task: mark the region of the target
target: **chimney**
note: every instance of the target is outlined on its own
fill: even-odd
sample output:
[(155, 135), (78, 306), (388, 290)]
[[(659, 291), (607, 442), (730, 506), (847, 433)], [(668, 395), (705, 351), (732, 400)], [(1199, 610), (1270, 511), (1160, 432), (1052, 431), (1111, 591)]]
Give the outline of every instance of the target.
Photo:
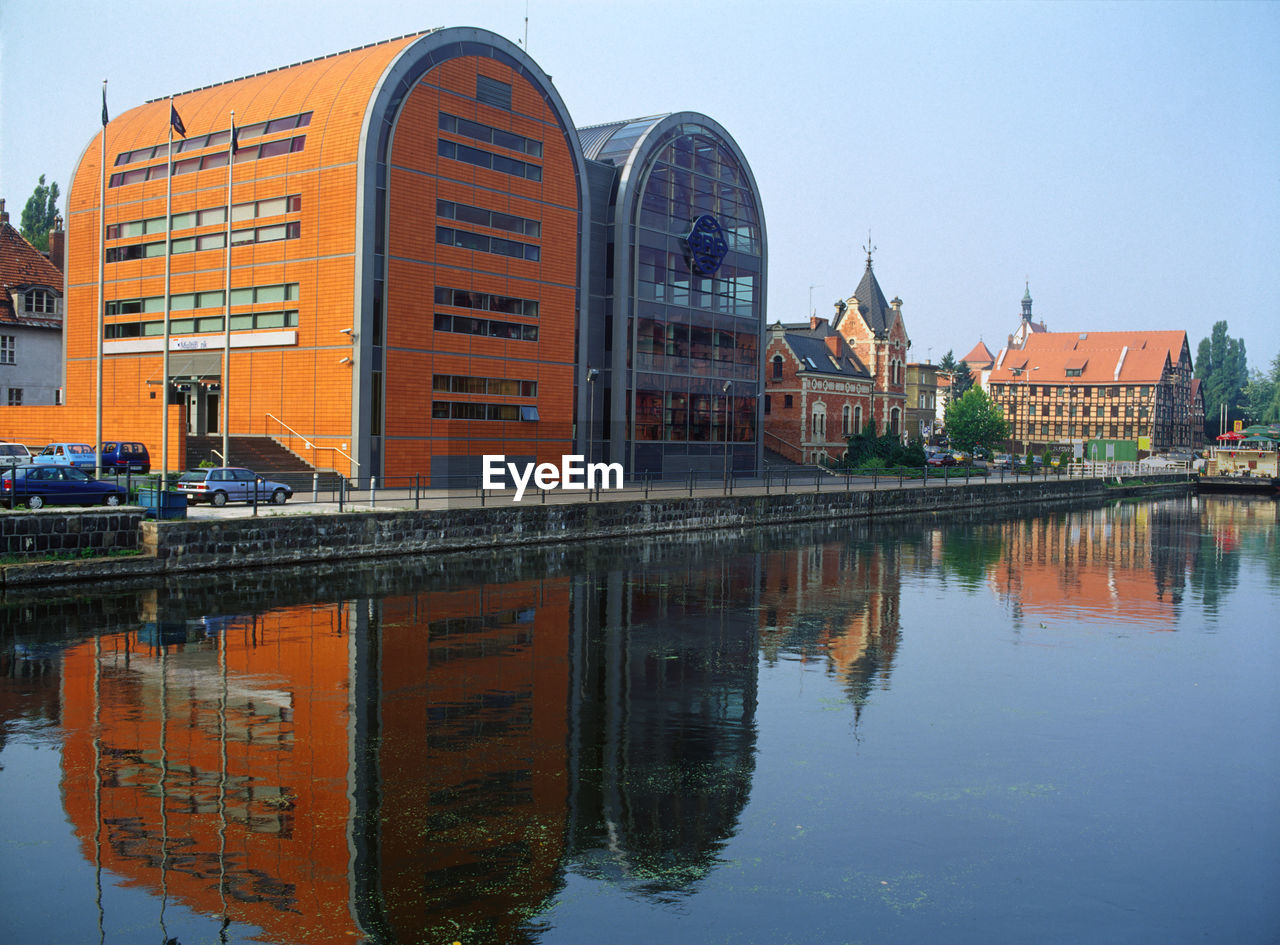
[(9, 216), (5, 208), (5, 202), (4, 198), (0, 198), (0, 225), (7, 224), (9, 223)]
[(842, 336), (836, 335), (829, 335), (824, 339), (829, 350), (832, 356), (838, 359), (842, 357), (841, 344), (843, 340)]
[(817, 330), (820, 324), (824, 323), (826, 320), (812, 314), (809, 321), (810, 323), (810, 330)]
[(62, 219), (59, 214), (55, 219), (54, 227), (49, 234), (48, 250), (47, 255), (51, 263), (61, 271), (64, 271), (65, 247), (65, 232)]

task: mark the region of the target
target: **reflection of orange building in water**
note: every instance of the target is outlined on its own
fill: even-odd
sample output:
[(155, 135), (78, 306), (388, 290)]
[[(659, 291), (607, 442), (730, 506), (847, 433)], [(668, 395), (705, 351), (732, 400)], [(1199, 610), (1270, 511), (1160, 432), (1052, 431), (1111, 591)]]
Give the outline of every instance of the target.
[(856, 703), (860, 706), (876, 678), (889, 675), (900, 637), (900, 544), (895, 540), (872, 543), (864, 540), (821, 544), (772, 552), (762, 556), (760, 619), (765, 657), (775, 658), (780, 647), (799, 647), (802, 654), (814, 651), (824, 652), (831, 670), (845, 680)]
[(65, 803), (87, 860), (164, 901), (261, 929), (270, 941), (330, 943), (365, 939), (416, 940), (426, 930), (460, 924), (513, 942), (520, 915), (537, 908), (554, 889), (564, 834), (568, 607), (567, 584), (542, 581), (281, 609), (261, 616), (150, 625), (141, 633), (104, 636), (68, 649), (64, 660)]
[(1005, 522), (998, 526), (1002, 557), (987, 570), (987, 581), (998, 596), (1013, 603), (1016, 613), (1060, 617), (1085, 617), (1144, 622), (1154, 627), (1173, 626), (1182, 597), (1190, 548), (1173, 545), (1171, 536), (1188, 534), (1184, 519), (1191, 513), (1182, 501), (1159, 504), (1127, 505), (1075, 511), (1071, 514)]

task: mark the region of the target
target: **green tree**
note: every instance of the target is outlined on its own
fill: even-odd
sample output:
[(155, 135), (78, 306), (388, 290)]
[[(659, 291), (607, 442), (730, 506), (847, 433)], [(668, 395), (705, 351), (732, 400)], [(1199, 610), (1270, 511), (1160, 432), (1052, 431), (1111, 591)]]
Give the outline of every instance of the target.
[(1228, 333), (1228, 323), (1224, 320), (1214, 324), (1211, 335), (1200, 342), (1195, 363), (1195, 376), (1202, 381), (1206, 415), (1205, 420), (1206, 436), (1211, 439), (1222, 433), (1220, 418), (1222, 407), (1226, 406), (1228, 430), (1235, 419), (1242, 419), (1241, 407), (1245, 396), (1244, 392), (1249, 380), (1244, 340), (1231, 338)]
[(971, 452), (978, 445), (992, 450), (1010, 437), (1010, 429), (1002, 411), (981, 388), (972, 387), (962, 396), (948, 405), (945, 416), (945, 427), (952, 447)]
[(1280, 354), (1272, 360), (1269, 372), (1255, 371), (1251, 372), (1249, 381), (1244, 390), (1241, 408), (1246, 423), (1280, 423)]
[(939, 362), (939, 369), (946, 373), (952, 373), (956, 368), (956, 361), (952, 350), (950, 348)]
[(57, 215), (57, 200), (60, 192), (56, 182), (45, 186), (45, 175), (41, 174), (38, 180), (38, 184), (22, 211), (20, 222), (20, 232), (27, 241), (38, 250), (47, 251), (49, 232), (54, 226)]
[(960, 399), (973, 385), (973, 380), (971, 370), (966, 361), (962, 360), (955, 366), (950, 391), (950, 400), (954, 402)]

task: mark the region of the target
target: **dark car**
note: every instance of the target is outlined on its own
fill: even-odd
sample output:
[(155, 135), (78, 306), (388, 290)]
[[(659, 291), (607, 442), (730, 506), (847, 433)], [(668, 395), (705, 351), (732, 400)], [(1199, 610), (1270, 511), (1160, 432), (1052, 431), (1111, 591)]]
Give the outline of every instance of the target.
[(950, 451), (944, 450), (939, 450), (927, 454), (926, 460), (928, 465), (933, 466), (952, 466), (956, 465), (956, 458)]
[(237, 467), (216, 467), (194, 470), (184, 473), (177, 484), (178, 491), (186, 495), (189, 504), (208, 502), (215, 506), (223, 506), (228, 502), (271, 502), (278, 505), (284, 504), (294, 491), (288, 485), (264, 479), (247, 468)]
[(13, 467), (0, 473), (0, 502), (10, 508), (25, 504), (32, 509), (40, 509), (46, 505), (61, 504), (119, 506), (127, 500), (127, 491), (117, 483), (96, 479), (81, 469), (67, 465), (33, 465)]
[(123, 472), (149, 473), (151, 468), (149, 453), (145, 444), (134, 441), (107, 441), (102, 444), (101, 462), (103, 470)]

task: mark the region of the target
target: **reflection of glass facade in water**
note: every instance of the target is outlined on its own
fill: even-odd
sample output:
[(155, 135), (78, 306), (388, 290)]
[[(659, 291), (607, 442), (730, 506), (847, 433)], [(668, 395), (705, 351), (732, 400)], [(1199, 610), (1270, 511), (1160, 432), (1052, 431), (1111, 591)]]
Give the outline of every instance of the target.
[(603, 454), (638, 473), (678, 476), (690, 471), (721, 471), (727, 457), (736, 469), (756, 468), (760, 458), (760, 343), (765, 317), (766, 242), (762, 208), (749, 166), (733, 140), (712, 120), (691, 112), (580, 129), (584, 151), (593, 161), (593, 255), (605, 255), (611, 280), (592, 283), (588, 365), (600, 368), (599, 382), (589, 385), (588, 396), (597, 399), (586, 415), (598, 418), (592, 437)]

